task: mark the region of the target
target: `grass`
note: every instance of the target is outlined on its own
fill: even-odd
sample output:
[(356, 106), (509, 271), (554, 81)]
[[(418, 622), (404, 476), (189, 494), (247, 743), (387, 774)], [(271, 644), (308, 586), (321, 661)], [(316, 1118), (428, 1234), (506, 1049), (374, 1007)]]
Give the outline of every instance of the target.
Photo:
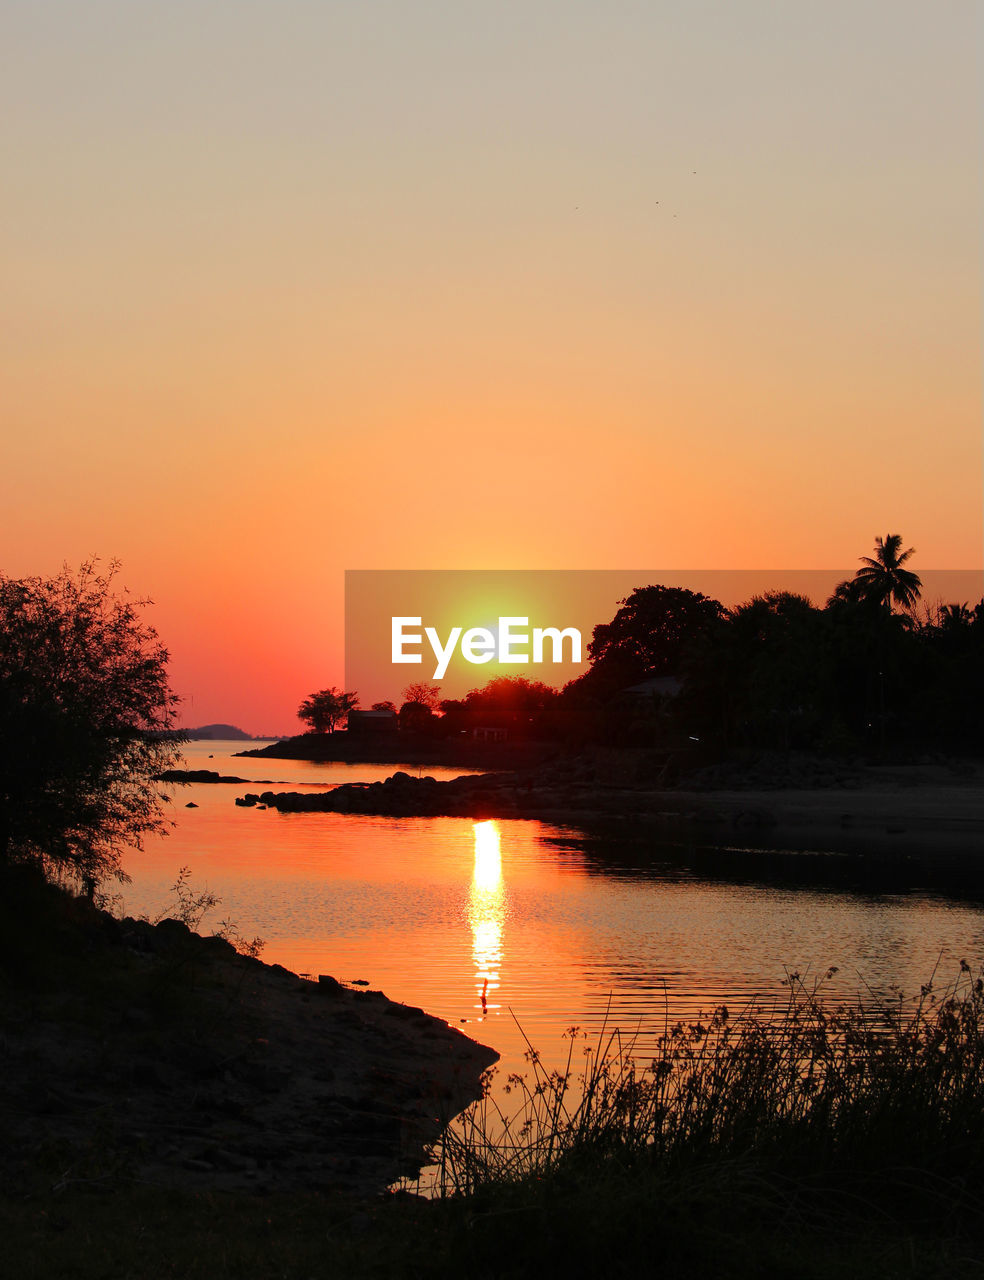
[(865, 1275), (981, 1274), (984, 1262), (984, 983), (964, 961), (954, 984), (938, 992), (932, 979), (911, 1002), (901, 996), (832, 1007), (823, 1002), (822, 983), (808, 987), (797, 974), (787, 975), (787, 1003), (778, 1018), (747, 1010), (736, 1019), (722, 1006), (708, 1020), (666, 1027), (654, 1060), (640, 1066), (617, 1030), (600, 1037), (574, 1072), (574, 1053), (583, 1040), (573, 1028), (566, 1070), (547, 1072), (530, 1045), (528, 1074), (508, 1078), (510, 1112), (489, 1092), (447, 1132), (438, 1152), (439, 1192), (450, 1204), (470, 1206), (472, 1242), (484, 1238), (481, 1259), (499, 1258), (489, 1275), (533, 1275), (544, 1268), (568, 1275), (635, 1275), (655, 1258), (686, 1257), (714, 1275), (851, 1274), (863, 1256)]
[(722, 1006), (707, 1020), (666, 1027), (655, 1058), (642, 1067), (618, 1030), (601, 1035), (578, 1074), (571, 1070), (578, 1029), (569, 1030), (571, 1049), (565, 1071), (545, 1072), (532, 1045), (527, 1054), (531, 1072), (510, 1077), (506, 1089), (519, 1104), (508, 1116), (489, 1091), (449, 1130), (439, 1152), (441, 1194), (470, 1195), (503, 1183), (526, 1183), (593, 1167), (601, 1175), (613, 1166), (638, 1172), (671, 1171), (700, 1162), (753, 1162), (784, 1176), (876, 1172), (913, 1166), (932, 1178), (971, 1180), (984, 1173), (984, 979), (963, 962), (955, 983), (938, 993), (932, 978), (911, 1003), (898, 992), (891, 1001), (859, 1000), (853, 1005), (827, 1006), (820, 982), (808, 988), (796, 973), (787, 976), (788, 999), (779, 1016), (758, 1014), (753, 1006), (736, 1019)]

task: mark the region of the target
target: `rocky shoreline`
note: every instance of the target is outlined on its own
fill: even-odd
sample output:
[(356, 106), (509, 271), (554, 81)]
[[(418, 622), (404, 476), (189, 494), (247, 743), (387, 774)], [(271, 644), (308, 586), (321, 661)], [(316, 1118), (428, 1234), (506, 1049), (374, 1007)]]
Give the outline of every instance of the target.
[(740, 776), (720, 771), (691, 779), (688, 786), (660, 787), (649, 779), (575, 760), (530, 772), (504, 772), (466, 776), (443, 782), (398, 771), (383, 782), (345, 784), (323, 792), (249, 792), (235, 800), (236, 805), (289, 813), (324, 812), (409, 817), (468, 817), (476, 820), (526, 818), (561, 824), (627, 820), (671, 828), (716, 841), (728, 832), (770, 833), (775, 837), (810, 833), (828, 844), (889, 843), (899, 846), (932, 842), (984, 851), (984, 777), (979, 766), (932, 765), (883, 767), (819, 764), (807, 769)]
[[(204, 769), (170, 769), (156, 775), (156, 781), (173, 782), (184, 784), (195, 783), (214, 784), (248, 784), (251, 780), (234, 775), (222, 775), (216, 771)], [(258, 779), (252, 781), (262, 783), (272, 783), (269, 779)]]
[(390, 738), (356, 737), (343, 730), (328, 734), (306, 733), (261, 747), (234, 752), (235, 757), (300, 760), (316, 762), (364, 763), (478, 769), (534, 768), (558, 756), (557, 744), (537, 742), (486, 743), (466, 736), (437, 739), (409, 732)]
[(7, 1185), (30, 1185), (40, 1170), (62, 1184), (117, 1179), (203, 1190), (338, 1190), (359, 1195), (379, 1193), (401, 1176), (414, 1176), (446, 1122), (481, 1093), (481, 1076), (498, 1055), (420, 1009), (392, 1002), (379, 992), (352, 989), (325, 975), (315, 982), (238, 952), (222, 937), (203, 938), (178, 921), (120, 920), (76, 903), (51, 982), (18, 984), (4, 971), (2, 1106), (8, 1138), (0, 1162)]

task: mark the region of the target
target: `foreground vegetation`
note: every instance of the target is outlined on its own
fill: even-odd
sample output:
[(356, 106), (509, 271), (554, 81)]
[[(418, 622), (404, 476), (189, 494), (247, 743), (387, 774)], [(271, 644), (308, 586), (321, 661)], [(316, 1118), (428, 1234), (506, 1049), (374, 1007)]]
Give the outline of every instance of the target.
[(930, 980), (910, 1005), (899, 992), (889, 1004), (870, 995), (851, 1006), (826, 1006), (820, 981), (808, 988), (798, 974), (787, 975), (788, 1000), (780, 1016), (763, 1016), (753, 1006), (735, 1020), (723, 1005), (708, 1020), (670, 1026), (660, 1040), (657, 1057), (642, 1069), (617, 1029), (584, 1050), (585, 1068), (571, 1071), (579, 1033), (572, 1027), (567, 1070), (546, 1072), (531, 1045), (529, 1075), (511, 1075), (507, 1087), (519, 1108), (509, 1116), (487, 1093), (448, 1134), (440, 1152), (442, 1193), (472, 1196), (507, 1185), (604, 1179), (616, 1171), (634, 1179), (722, 1162), (747, 1161), (782, 1177), (868, 1178), (906, 1167), (936, 1179), (975, 1183), (984, 1172), (984, 978), (973, 976), (965, 960), (956, 983), (939, 994)]
[(683, 1271), (712, 1276), (979, 1276), (984, 1258), (984, 982), (964, 964), (955, 985), (939, 992), (931, 980), (913, 1002), (864, 1000), (849, 1008), (827, 1007), (821, 991), (790, 975), (785, 1013), (779, 1019), (719, 1010), (702, 1024), (668, 1026), (655, 1062), (637, 1063), (616, 1030), (589, 1046), (573, 1031), (567, 1070), (547, 1073), (531, 1048), (528, 1073), (509, 1079), (509, 1115), (488, 1095), (456, 1124), (435, 1154), (442, 1175), (435, 1199), (401, 1194), (366, 1201), (335, 1193), (249, 1194), (159, 1187), (140, 1182), (94, 1150), (68, 1178), (52, 1152), (43, 1152), (0, 1203), (6, 1259), (18, 1277), (175, 1277), (278, 1276), (479, 1277), (672, 1275)]

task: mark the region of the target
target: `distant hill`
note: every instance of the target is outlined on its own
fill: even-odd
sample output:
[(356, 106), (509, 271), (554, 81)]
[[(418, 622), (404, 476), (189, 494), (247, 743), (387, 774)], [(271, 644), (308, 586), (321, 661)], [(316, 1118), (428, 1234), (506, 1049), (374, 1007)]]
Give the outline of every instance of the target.
[(217, 723), (183, 730), (184, 736), (190, 740), (236, 740), (249, 741), (253, 740), (252, 736), (235, 726), (222, 723)]

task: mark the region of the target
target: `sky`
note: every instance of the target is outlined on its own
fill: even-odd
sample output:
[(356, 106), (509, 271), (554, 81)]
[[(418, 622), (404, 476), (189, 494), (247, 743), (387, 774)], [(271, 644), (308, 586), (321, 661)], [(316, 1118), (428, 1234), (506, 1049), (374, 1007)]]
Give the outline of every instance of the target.
[(186, 724), (231, 721), (254, 733), (292, 730), (301, 698), (344, 677), (343, 575), (347, 569), (853, 569), (878, 536), (900, 531), (918, 569), (979, 569), (984, 558), (981, 384), (980, 13), (971, 1), (606, 0), (435, 3), (431, 0), (116, 0), (0, 0), (0, 165), (4, 232), (0, 246), (0, 572), (49, 575), (94, 555), (122, 560), (120, 581), (155, 602), (148, 613), (167, 646)]

